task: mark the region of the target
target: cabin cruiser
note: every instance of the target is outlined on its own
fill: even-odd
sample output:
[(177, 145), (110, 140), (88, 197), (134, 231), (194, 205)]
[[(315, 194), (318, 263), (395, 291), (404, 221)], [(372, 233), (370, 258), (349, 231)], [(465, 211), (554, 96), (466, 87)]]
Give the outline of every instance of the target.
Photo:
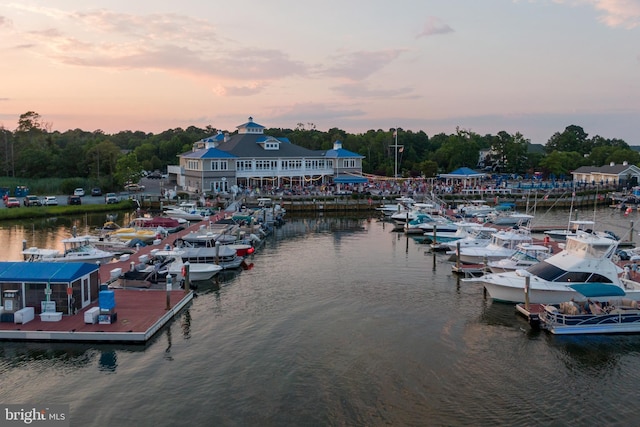
[(481, 264), (487, 261), (494, 261), (510, 257), (516, 252), (518, 245), (525, 243), (533, 244), (533, 240), (528, 229), (521, 227), (496, 232), (491, 235), (491, 239), (488, 245), (481, 247), (460, 247), (460, 253), (457, 254), (460, 261), (465, 264)]
[(22, 250), (25, 261), (67, 262), (78, 262), (97, 263), (104, 264), (110, 262), (116, 255), (112, 252), (108, 252), (97, 248), (92, 244), (89, 236), (79, 236), (61, 240), (64, 246), (63, 252), (56, 249), (47, 249), (32, 247)]
[(551, 251), (549, 247), (543, 245), (527, 244), (521, 244), (517, 246), (517, 250), (511, 257), (489, 262), (487, 265), (492, 273), (498, 273), (508, 271), (514, 271), (520, 269), (525, 269), (551, 256)]
[[(640, 300), (640, 283), (620, 276), (622, 269), (611, 260), (616, 250), (618, 241), (605, 232), (590, 232), (579, 230), (575, 236), (568, 236), (564, 249), (556, 254), (528, 268), (505, 273), (490, 273), (478, 278), (462, 279), (465, 281), (482, 283), (492, 299), (507, 302), (523, 302), (525, 298), (525, 286), (528, 281), (528, 298), (530, 303), (555, 304), (571, 300), (582, 301), (586, 299), (585, 293), (590, 290), (589, 296), (616, 295), (611, 293), (612, 286), (624, 292), (629, 299)], [(575, 290), (576, 285), (582, 285), (588, 289)]]

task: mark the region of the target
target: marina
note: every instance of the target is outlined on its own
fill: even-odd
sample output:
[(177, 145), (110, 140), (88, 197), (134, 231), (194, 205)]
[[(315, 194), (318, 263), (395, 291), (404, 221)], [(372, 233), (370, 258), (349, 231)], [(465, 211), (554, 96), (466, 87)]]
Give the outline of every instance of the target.
[[(193, 299), (193, 292), (186, 285), (184, 290), (180, 290), (179, 271), (171, 271), (176, 278), (175, 282), (153, 289), (127, 288), (126, 280), (120, 281), (120, 272), (128, 270), (161, 248), (173, 245), (175, 241), (213, 224), (224, 217), (224, 212), (210, 217), (205, 221), (196, 221), (188, 227), (157, 241), (155, 245), (144, 246), (137, 249), (135, 253), (120, 256), (117, 261), (100, 263), (104, 258), (104, 252), (100, 251), (102, 258), (91, 259), (97, 263), (97, 276), (100, 287), (100, 296), (106, 291), (113, 292), (116, 307), (107, 313), (113, 314), (109, 320), (99, 321), (97, 317), (104, 311), (99, 305), (97, 289), (90, 296), (89, 289), (96, 288), (95, 284), (86, 286), (77, 293), (72, 290), (71, 283), (67, 287), (69, 298), (77, 296), (87, 302), (79, 309), (72, 310), (71, 306), (56, 313), (55, 317), (45, 315), (44, 303), (40, 314), (36, 313), (33, 307), (26, 307), (16, 311), (7, 309), (15, 304), (22, 304), (18, 298), (15, 303), (7, 300), (7, 295), (20, 294), (20, 289), (8, 291), (6, 287), (8, 267), (0, 268), (0, 282), (5, 282), (3, 299), (5, 304), (0, 311), (2, 318), (0, 322), (0, 340), (108, 342), (145, 343)], [(35, 282), (47, 282), (46, 290), (39, 299), (43, 299), (49, 290), (53, 276), (32, 277), (26, 274), (24, 279), (10, 279), (19, 285), (21, 280)], [(39, 250), (32, 248), (22, 253), (32, 257), (38, 250), (58, 255), (57, 249)], [(67, 242), (78, 242), (85, 243), (87, 238), (62, 239), (66, 248)], [(200, 265), (194, 264), (194, 277), (201, 272)], [(95, 313), (95, 318), (87, 322), (88, 313)], [(91, 267), (88, 263), (72, 265)], [(34, 264), (36, 269), (45, 264)], [(19, 263), (12, 263), (17, 267)], [(87, 276), (87, 283), (91, 278)], [(213, 272), (207, 279), (213, 276)]]
[[(344, 425), (525, 425), (531, 420), (547, 425), (574, 423), (633, 424), (635, 417), (623, 409), (634, 404), (639, 375), (640, 335), (561, 336), (530, 328), (527, 319), (517, 314), (514, 304), (497, 303), (485, 297), (482, 287), (459, 280), (452, 272), (448, 254), (436, 252), (375, 217), (292, 217), (265, 240), (257, 255), (250, 258), (251, 269), (219, 272), (218, 281), (198, 286), (192, 300), (143, 345), (89, 342), (1, 342), (0, 364), (4, 382), (16, 385), (0, 391), (1, 400), (72, 402), (71, 415), (75, 425), (101, 425), (103, 419), (119, 425), (165, 424), (177, 417), (191, 425), (324, 425), (333, 423)], [(54, 239), (67, 236), (73, 220), (33, 234), (32, 227), (0, 229), (2, 239), (18, 242), (15, 254), (20, 257), (20, 241), (29, 238), (29, 245), (55, 248)], [(602, 209), (595, 222), (624, 236), (631, 218)], [(173, 406), (144, 403), (161, 399), (171, 394)], [(599, 390), (583, 394), (576, 404), (575, 390)], [(546, 221), (558, 225), (561, 212)], [(100, 400), (105, 396), (116, 396), (106, 405)], [(105, 266), (101, 273), (107, 275), (114, 266)], [(126, 289), (141, 294), (147, 290)]]

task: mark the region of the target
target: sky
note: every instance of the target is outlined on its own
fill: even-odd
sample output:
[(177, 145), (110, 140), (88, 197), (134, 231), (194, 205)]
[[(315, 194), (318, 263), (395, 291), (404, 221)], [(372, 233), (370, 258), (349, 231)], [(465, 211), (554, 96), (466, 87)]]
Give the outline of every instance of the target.
[(84, 0), (0, 0), (0, 126), (15, 131), (21, 113), (36, 111), (50, 130), (80, 129), (111, 134), (126, 130), (159, 133), (168, 129), (209, 126), (231, 132), (250, 118), (268, 128), (314, 127), (323, 132), (335, 127), (354, 134), (396, 128), (433, 135), (455, 133), (457, 128), (482, 134), (520, 133), (533, 143), (545, 144), (551, 136), (571, 125), (581, 126), (588, 135), (622, 139), (630, 145), (640, 145), (640, 0), (327, 0), (320, 2), (293, 0), (245, 0), (223, 1), (199, 0)]

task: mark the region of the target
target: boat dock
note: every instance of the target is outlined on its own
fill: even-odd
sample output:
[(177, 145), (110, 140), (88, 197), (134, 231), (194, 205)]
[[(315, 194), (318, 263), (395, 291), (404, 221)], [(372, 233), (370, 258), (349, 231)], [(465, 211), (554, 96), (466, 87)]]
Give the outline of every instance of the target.
[[(138, 288), (108, 287), (114, 292), (115, 304), (114, 314), (106, 322), (86, 320), (98, 315), (98, 300), (73, 315), (63, 315), (60, 320), (53, 321), (42, 320), (41, 316), (36, 315), (26, 319), (22, 319), (22, 323), (0, 322), (0, 340), (78, 342), (115, 342), (135, 344), (144, 344), (191, 302), (194, 296), (193, 291), (180, 289), (178, 283), (174, 283), (171, 290), (167, 290), (165, 285), (159, 288), (142, 289)], [(225, 216), (224, 211), (206, 220), (192, 223), (182, 231), (171, 234), (154, 245), (140, 247), (134, 254), (122, 256), (120, 260), (99, 266), (101, 289), (116, 281), (111, 278), (111, 271), (119, 268), (126, 272), (132, 263), (137, 264), (141, 256), (150, 254), (152, 250), (162, 248), (188, 233), (210, 226)]]
[(535, 328), (539, 327), (540, 321), (539, 314), (544, 310), (544, 306), (541, 304), (531, 304), (518, 303), (515, 307), (516, 311), (527, 319), (530, 325)]

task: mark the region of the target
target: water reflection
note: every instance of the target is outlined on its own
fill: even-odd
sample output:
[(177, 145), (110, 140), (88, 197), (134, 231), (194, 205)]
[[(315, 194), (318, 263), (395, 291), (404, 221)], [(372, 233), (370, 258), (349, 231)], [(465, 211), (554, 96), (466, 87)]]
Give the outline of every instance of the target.
[(115, 372), (117, 367), (117, 354), (115, 350), (111, 350), (101, 352), (99, 363), (99, 370), (105, 372)]
[(564, 336), (545, 333), (547, 342), (551, 351), (557, 351), (567, 366), (573, 369), (583, 369), (588, 368), (589, 371), (609, 371), (619, 363), (621, 358), (630, 354), (636, 353), (640, 353), (640, 337), (636, 335), (568, 335)]

